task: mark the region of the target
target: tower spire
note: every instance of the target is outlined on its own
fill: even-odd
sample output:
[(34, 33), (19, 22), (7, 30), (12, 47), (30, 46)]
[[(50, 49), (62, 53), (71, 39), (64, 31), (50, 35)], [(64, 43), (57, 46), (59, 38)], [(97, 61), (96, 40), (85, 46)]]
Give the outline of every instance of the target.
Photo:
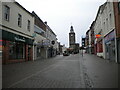
[(70, 31), (70, 32), (74, 32), (73, 26), (71, 24)]
[(72, 23), (71, 21), (71, 25), (72, 27)]

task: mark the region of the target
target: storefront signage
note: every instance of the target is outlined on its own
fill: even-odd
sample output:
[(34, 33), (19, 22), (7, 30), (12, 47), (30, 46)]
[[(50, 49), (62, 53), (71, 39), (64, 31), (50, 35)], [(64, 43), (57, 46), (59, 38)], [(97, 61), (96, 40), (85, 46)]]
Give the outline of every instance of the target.
[(101, 36), (102, 35), (98, 34), (94, 36), (97, 38), (100, 38)]
[(42, 46), (46, 46), (50, 45), (50, 44), (49, 40), (41, 40), (43, 41), (39, 41), (35, 43), (33, 44), (35, 45)]
[(112, 32), (108, 34), (105, 38), (105, 43), (106, 43), (114, 39), (115, 37), (115, 31), (112, 31)]
[(15, 36), (15, 40), (18, 41), (25, 42), (25, 41), (24, 37), (23, 39), (16, 37)]
[(34, 39), (27, 38), (20, 35), (15, 34), (7, 31), (2, 30), (2, 38), (3, 40), (14, 41), (12, 42), (18, 41), (23, 42), (30, 45), (33, 45)]
[(35, 37), (36, 37), (36, 33), (33, 33), (32, 36)]
[(52, 45), (56, 44), (55, 43), (55, 41), (51, 41)]

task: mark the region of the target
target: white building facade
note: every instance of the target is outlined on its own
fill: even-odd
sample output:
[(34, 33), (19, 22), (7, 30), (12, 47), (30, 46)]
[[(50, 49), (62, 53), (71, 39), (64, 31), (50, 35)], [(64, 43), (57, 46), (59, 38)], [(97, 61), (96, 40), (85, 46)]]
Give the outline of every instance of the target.
[(99, 9), (95, 20), (94, 33), (96, 35), (98, 34), (102, 36), (99, 38), (95, 38), (95, 44), (97, 55), (103, 57), (105, 59), (107, 59), (115, 61), (116, 59), (116, 53), (115, 49), (116, 47), (115, 42), (116, 44), (115, 36), (116, 38), (115, 30), (115, 26), (114, 13), (113, 6), (113, 2), (108, 2), (104, 3), (103, 5), (101, 5)]
[(104, 37), (103, 41), (104, 39), (104, 45), (103, 43), (104, 49), (104, 57), (105, 59), (114, 60), (115, 62), (116, 58), (116, 51), (115, 50), (116, 46), (115, 43), (116, 43), (115, 39), (116, 41), (115, 36), (116, 38), (115, 30), (115, 26), (114, 13), (113, 6), (113, 2), (107, 2), (107, 3), (103, 11), (103, 15), (102, 13), (103, 17), (102, 15), (103, 19), (103, 23), (102, 21), (104, 32), (103, 33)]
[(32, 34), (33, 36), (34, 30), (34, 18), (29, 11), (28, 11), (18, 3), (16, 2), (3, 2), (2, 5), (2, 11), (0, 11), (2, 15), (2, 23), (0, 23), (0, 30), (2, 31), (2, 35), (3, 51), (2, 49), (3, 53), (3, 63), (7, 63), (18, 62), (24, 61), (33, 60), (33, 42), (34, 40)]
[(47, 24), (47, 22), (45, 22), (46, 26), (46, 39), (47, 39), (49, 43), (48, 52), (47, 50), (48, 55), (47, 53), (49, 59), (49, 57), (53, 57), (57, 55), (57, 51), (59, 44), (58, 45), (56, 35), (52, 30)]
[[(100, 7), (97, 14), (95, 21), (94, 30), (94, 35), (100, 34), (101, 36), (102, 37), (103, 37), (103, 33), (102, 24), (102, 13), (104, 6), (103, 4), (101, 7), (100, 5)], [(96, 53), (98, 56), (103, 57), (103, 39), (101, 38), (95, 38), (95, 43)]]

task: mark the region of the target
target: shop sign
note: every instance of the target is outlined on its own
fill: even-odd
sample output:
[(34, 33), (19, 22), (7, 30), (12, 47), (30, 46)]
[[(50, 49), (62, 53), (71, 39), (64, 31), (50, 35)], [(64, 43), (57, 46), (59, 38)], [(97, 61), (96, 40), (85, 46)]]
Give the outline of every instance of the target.
[(43, 40), (41, 41), (36, 42), (38, 43), (33, 43), (36, 45), (42, 46), (46, 46), (50, 45), (49, 40)]
[(25, 42), (25, 41), (24, 37), (23, 39), (16, 37), (15, 36), (15, 40), (18, 41)]
[(51, 41), (52, 45), (56, 44), (55, 43), (55, 41)]
[(101, 36), (102, 35), (98, 34), (94, 36), (97, 38), (100, 38)]
[(106, 43), (114, 39), (115, 37), (115, 31), (112, 31), (112, 32), (108, 34), (105, 38), (105, 43)]
[(43, 39), (42, 44), (46, 46), (50, 45), (50, 44), (49, 40), (44, 40)]
[(36, 33), (33, 33), (32, 36), (35, 37), (36, 37)]

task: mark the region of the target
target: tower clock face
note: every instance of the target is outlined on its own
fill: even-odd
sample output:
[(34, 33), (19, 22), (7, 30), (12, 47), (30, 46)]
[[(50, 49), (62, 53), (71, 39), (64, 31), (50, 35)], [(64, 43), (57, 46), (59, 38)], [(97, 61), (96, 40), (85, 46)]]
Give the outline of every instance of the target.
[(70, 35), (73, 36), (73, 34)]

